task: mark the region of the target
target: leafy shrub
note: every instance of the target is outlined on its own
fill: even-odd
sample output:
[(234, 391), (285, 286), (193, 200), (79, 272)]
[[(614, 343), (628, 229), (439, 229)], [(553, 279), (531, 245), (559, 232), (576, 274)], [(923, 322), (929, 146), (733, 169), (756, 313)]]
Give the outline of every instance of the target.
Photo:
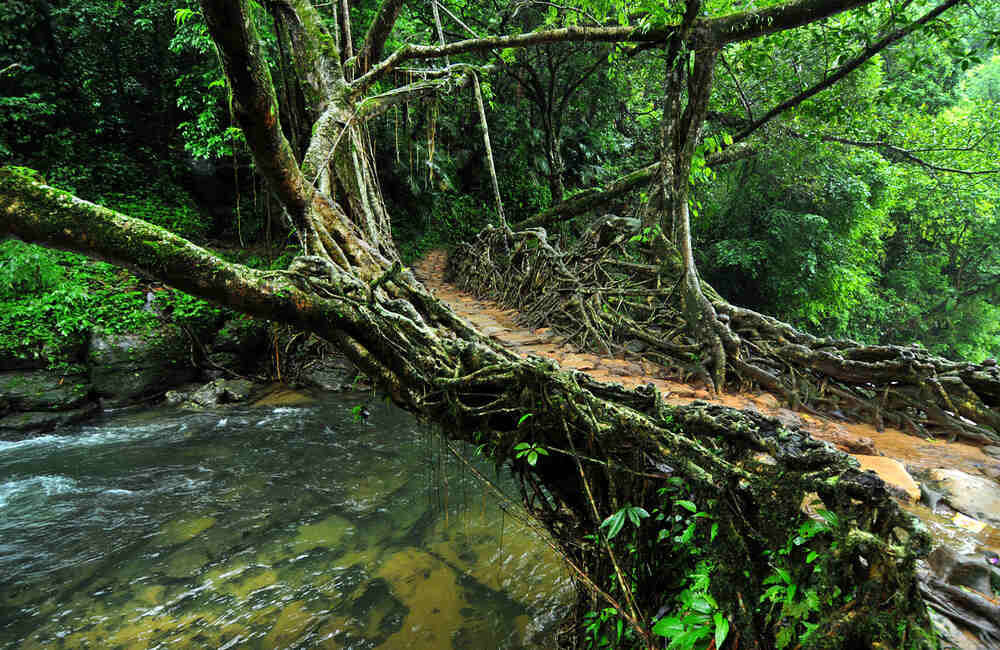
[(154, 304), (147, 304), (147, 288), (129, 273), (69, 252), (54, 251), (16, 241), (0, 242), (0, 351), (4, 356), (44, 360), (53, 365), (70, 364), (95, 327), (113, 333), (143, 332), (158, 327), (166, 320), (202, 331), (217, 324), (223, 315), (220, 309), (202, 300), (171, 290), (157, 291)]

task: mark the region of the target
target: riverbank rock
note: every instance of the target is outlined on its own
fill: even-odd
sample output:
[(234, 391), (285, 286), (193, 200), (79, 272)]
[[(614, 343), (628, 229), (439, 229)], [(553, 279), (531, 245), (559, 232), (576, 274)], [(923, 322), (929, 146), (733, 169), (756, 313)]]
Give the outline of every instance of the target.
[(980, 554), (961, 554), (946, 546), (942, 545), (934, 549), (928, 557), (927, 561), (937, 575), (952, 585), (974, 589), (988, 596), (992, 595), (992, 588), (991, 583), (993, 567), (987, 562), (986, 557)]
[(348, 360), (341, 356), (330, 356), (320, 358), (308, 363), (300, 372), (299, 381), (304, 385), (317, 388), (326, 391), (335, 391), (350, 390), (357, 387), (360, 382), (358, 369)]
[(900, 461), (882, 456), (862, 455), (852, 455), (859, 463), (864, 471), (873, 470), (886, 484), (890, 491), (902, 498), (915, 502), (920, 500), (921, 492), (920, 487), (908, 472)]
[(954, 509), (967, 515), (988, 523), (995, 527), (1000, 527), (1000, 486), (989, 478), (973, 476), (954, 469), (939, 468), (932, 470), (929, 474), (930, 479), (938, 484), (944, 493), (943, 499)]
[(197, 408), (214, 407), (246, 401), (255, 388), (255, 384), (249, 380), (237, 379), (215, 379), (189, 392), (179, 391), (167, 391), (166, 400), (169, 405), (180, 405), (191, 408)]
[(91, 399), (91, 385), (84, 374), (68, 374), (55, 370), (31, 370), (0, 372), (0, 440), (20, 440), (34, 434), (44, 433), (61, 426), (83, 420), (97, 411), (99, 406)]
[(65, 375), (58, 372), (44, 370), (0, 372), (0, 412), (9, 410), (26, 411), (59, 411), (72, 409), (81, 405), (86, 401), (91, 390), (90, 384), (85, 376), (77, 375)]
[(39, 434), (51, 431), (59, 427), (79, 422), (85, 420), (99, 412), (100, 406), (95, 402), (88, 402), (79, 408), (57, 411), (36, 411), (16, 412), (0, 417), (0, 440), (16, 441)]
[(149, 333), (114, 334), (98, 332), (92, 337), (87, 357), (93, 389), (108, 406), (122, 406), (164, 394), (168, 389), (194, 379), (199, 371), (191, 364), (188, 338), (178, 326), (166, 325)]

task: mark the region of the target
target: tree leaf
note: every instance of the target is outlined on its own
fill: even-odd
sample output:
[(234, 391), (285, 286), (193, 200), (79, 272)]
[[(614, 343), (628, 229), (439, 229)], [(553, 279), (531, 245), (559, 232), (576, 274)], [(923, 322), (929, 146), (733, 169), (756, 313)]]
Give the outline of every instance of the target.
[(617, 536), (624, 524), (625, 520), (625, 510), (623, 509), (610, 516), (602, 522), (600, 528), (608, 528), (607, 536), (609, 540)]
[(721, 612), (716, 612), (714, 615), (715, 629), (715, 645), (717, 649), (721, 649), (724, 642), (728, 635), (730, 627), (729, 621), (723, 616)]
[(676, 500), (675, 504), (687, 510), (692, 513), (698, 512), (697, 506), (692, 501), (686, 500)]

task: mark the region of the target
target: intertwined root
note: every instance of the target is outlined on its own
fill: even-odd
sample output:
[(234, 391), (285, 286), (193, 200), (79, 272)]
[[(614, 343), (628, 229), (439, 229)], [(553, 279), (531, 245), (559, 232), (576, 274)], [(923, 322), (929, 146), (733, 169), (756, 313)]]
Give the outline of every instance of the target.
[(609, 353), (637, 340), (643, 356), (681, 377), (694, 377), (715, 388), (722, 377), (741, 388), (760, 388), (770, 391), (794, 407), (868, 421), (880, 428), (888, 424), (924, 436), (934, 432), (984, 443), (1000, 441), (1000, 370), (995, 365), (954, 362), (933, 355), (919, 347), (876, 345), (812, 336), (776, 319), (728, 303), (709, 287), (702, 287), (702, 301), (686, 282), (678, 260), (649, 265), (636, 251), (626, 220), (611, 218), (595, 223), (572, 249), (563, 251), (551, 243), (543, 228), (513, 231), (487, 227), (475, 242), (458, 247), (449, 258), (450, 274), (468, 290), (519, 309), (521, 323), (530, 327), (550, 326), (579, 347)]

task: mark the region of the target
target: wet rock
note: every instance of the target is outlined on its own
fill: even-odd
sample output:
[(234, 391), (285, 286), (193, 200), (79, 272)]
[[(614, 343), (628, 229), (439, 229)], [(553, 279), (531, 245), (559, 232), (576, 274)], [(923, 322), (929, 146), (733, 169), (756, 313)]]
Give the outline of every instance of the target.
[(930, 617), (932, 624), (938, 635), (942, 650), (981, 650), (983, 647), (961, 631), (959, 627), (947, 617), (932, 608), (928, 608), (928, 613)]
[(988, 455), (996, 458), (1000, 458), (1000, 446), (992, 445), (987, 445), (982, 448), (983, 452)]
[(95, 391), (111, 406), (119, 406), (137, 402), (147, 398), (161, 395), (169, 388), (190, 381), (198, 372), (190, 363), (189, 344), (187, 337), (179, 327), (168, 325), (148, 333), (113, 334), (98, 332), (93, 336), (88, 352), (88, 362), (91, 367), (90, 377)]
[(938, 504), (944, 496), (944, 494), (938, 490), (929, 487), (927, 483), (924, 482), (920, 484), (921, 490), (921, 502), (928, 506), (928, 507), (932, 512), (936, 510)]
[(300, 381), (306, 385), (315, 387), (325, 391), (349, 390), (356, 386), (359, 372), (351, 362), (342, 357), (325, 357), (311, 363), (303, 369), (299, 377)]
[(237, 379), (223, 379), (219, 378), (211, 381), (193, 390), (180, 390), (168, 391), (165, 396), (165, 400), (168, 405), (175, 406), (180, 405), (191, 408), (198, 408), (213, 407), (244, 402), (254, 390), (255, 384), (249, 380)]
[(939, 546), (932, 551), (927, 560), (937, 575), (952, 585), (970, 588), (987, 595), (992, 595), (991, 578), (992, 568), (985, 556), (977, 554), (961, 554), (946, 546)]
[(254, 388), (254, 384), (248, 380), (236, 379), (216, 379), (201, 387), (191, 395), (191, 401), (203, 406), (214, 406), (245, 401)]
[(15, 412), (0, 418), (0, 439), (16, 441), (30, 436), (47, 432), (71, 424), (82, 421), (92, 416), (100, 410), (98, 403), (92, 402), (75, 409), (56, 411), (37, 411)]
[(850, 433), (839, 425), (828, 421), (814, 419), (813, 422), (819, 422), (818, 426), (809, 428), (812, 436), (831, 443), (839, 449), (848, 453), (871, 456), (881, 456), (876, 447), (874, 441), (870, 438)]
[(770, 409), (772, 410), (781, 408), (781, 403), (779, 399), (772, 394), (764, 392), (754, 398), (754, 400), (766, 409)]
[(797, 413), (788, 409), (780, 408), (774, 415), (785, 427), (805, 427), (806, 423), (801, 416)]
[(900, 461), (882, 456), (862, 455), (851, 455), (860, 463), (862, 471), (874, 471), (886, 484), (890, 491), (899, 497), (913, 502), (918, 501), (921, 495), (920, 487), (908, 472)]
[(57, 411), (73, 409), (81, 405), (87, 400), (91, 387), (86, 378), (79, 375), (63, 375), (57, 372), (44, 370), (0, 372), (0, 413), (4, 410), (31, 411)]
[(988, 478), (996, 482), (1000, 482), (1000, 466), (994, 465), (988, 466), (982, 469), (984, 475)]
[(944, 500), (956, 510), (1000, 528), (1000, 487), (993, 481), (984, 477), (976, 477), (957, 470), (940, 468), (932, 470), (929, 475), (932, 481), (936, 481), (945, 494)]

